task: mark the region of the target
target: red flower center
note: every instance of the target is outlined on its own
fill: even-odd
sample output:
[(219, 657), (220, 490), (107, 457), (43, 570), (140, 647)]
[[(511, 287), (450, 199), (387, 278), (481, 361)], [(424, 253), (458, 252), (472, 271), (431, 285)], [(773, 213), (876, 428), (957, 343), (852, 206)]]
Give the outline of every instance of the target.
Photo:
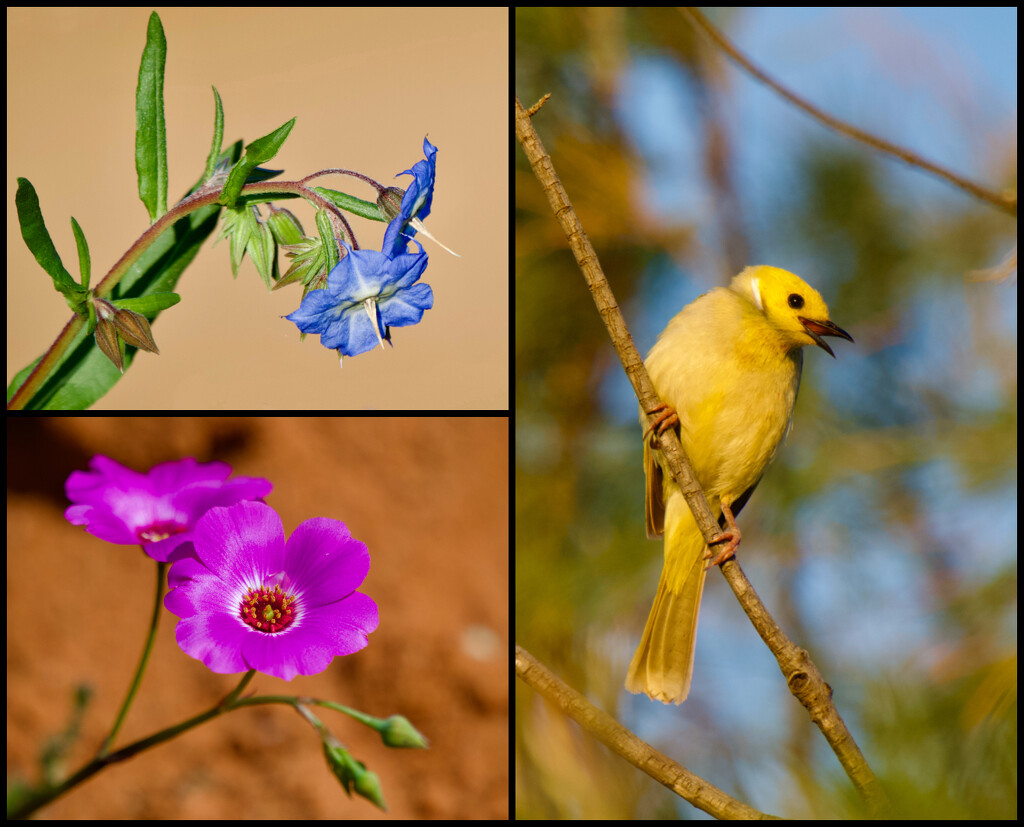
[(245, 623), (260, 632), (269, 633), (279, 632), (291, 625), (296, 616), (296, 597), (282, 591), (279, 585), (275, 585), (272, 590), (264, 585), (258, 589), (249, 589), (241, 601), (240, 615)]

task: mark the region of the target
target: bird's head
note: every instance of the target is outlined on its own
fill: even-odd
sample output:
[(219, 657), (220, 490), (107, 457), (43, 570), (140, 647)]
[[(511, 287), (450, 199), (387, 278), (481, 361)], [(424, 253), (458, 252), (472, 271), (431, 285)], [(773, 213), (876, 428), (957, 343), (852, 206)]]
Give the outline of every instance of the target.
[(852, 342), (853, 338), (829, 319), (828, 307), (819, 293), (800, 278), (792, 273), (775, 267), (761, 265), (747, 267), (732, 280), (731, 289), (747, 298), (754, 306), (781, 335), (786, 342), (794, 348), (815, 344), (834, 357), (834, 353), (822, 337), (827, 336), (840, 337)]

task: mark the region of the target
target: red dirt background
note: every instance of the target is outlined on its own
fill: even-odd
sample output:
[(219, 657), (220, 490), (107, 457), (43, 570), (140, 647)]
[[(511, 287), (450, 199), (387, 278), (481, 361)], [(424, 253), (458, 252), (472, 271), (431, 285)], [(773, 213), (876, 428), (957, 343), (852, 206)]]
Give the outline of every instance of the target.
[[(333, 661), (325, 672), (287, 682), (257, 673), (248, 690), (261, 694), (305, 694), (336, 701), (381, 717), (403, 713), (431, 740), (430, 750), (389, 750), (373, 731), (334, 711), (318, 708), (317, 715), (380, 778), (389, 812), (382, 813), (361, 797), (349, 799), (328, 769), (314, 731), (291, 708), (277, 705), (234, 711), (119, 765), (110, 766), (38, 813), (43, 818), (156, 819), (271, 818), (508, 818), (508, 423), (495, 418), (195, 418), (42, 418), (8, 420), (7, 621), (7, 770), (35, 779), (37, 757), (47, 738), (65, 728), (75, 687), (88, 682), (95, 693), (67, 766), (68, 774), (89, 760), (113, 721), (139, 657), (152, 604), (156, 564), (134, 547), (110, 545), (63, 520), (65, 478), (99, 452), (138, 470), (181, 457), (227, 461), (236, 475), (265, 476), (275, 484), (267, 502), (281, 514), (288, 536), (302, 520), (321, 515), (342, 520), (370, 549), (372, 564), (362, 590), (378, 602), (381, 624), (365, 650)], [(217, 675), (179, 650), (174, 639), (175, 617), (162, 609), (157, 639), (143, 683), (116, 744), (121, 747), (208, 708), (237, 684), (239, 676)]]

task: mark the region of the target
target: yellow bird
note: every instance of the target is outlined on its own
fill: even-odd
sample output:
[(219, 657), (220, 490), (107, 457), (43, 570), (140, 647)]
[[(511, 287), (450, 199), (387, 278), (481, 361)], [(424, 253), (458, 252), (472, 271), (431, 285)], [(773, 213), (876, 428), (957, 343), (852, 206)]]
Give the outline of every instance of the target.
[[(730, 559), (741, 537), (733, 519), (746, 502), (789, 430), (801, 375), (803, 347), (814, 344), (835, 357), (824, 336), (854, 339), (830, 320), (828, 308), (819, 293), (794, 274), (771, 266), (749, 266), (733, 279), (728, 288), (715, 288), (689, 304), (670, 321), (644, 362), (663, 404), (651, 414), (663, 411), (656, 421), (658, 431), (678, 425), (680, 440), (712, 510), (725, 530), (714, 541), (727, 543), (710, 565)], [(648, 537), (665, 536), (664, 564), (657, 591), (641, 641), (629, 667), (625, 688), (666, 703), (680, 703), (687, 697), (691, 683), (697, 619), (710, 554), (690, 508), (666, 468), (662, 454), (645, 439), (644, 454)]]

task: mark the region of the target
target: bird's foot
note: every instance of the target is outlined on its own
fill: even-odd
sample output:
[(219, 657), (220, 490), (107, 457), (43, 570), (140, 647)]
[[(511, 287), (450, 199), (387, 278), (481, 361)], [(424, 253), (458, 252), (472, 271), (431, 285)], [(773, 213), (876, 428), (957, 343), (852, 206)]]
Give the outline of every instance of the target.
[(650, 435), (652, 435), (651, 443), (652, 447), (656, 447), (654, 436), (659, 436), (665, 432), (679, 425), (679, 419), (675, 408), (665, 403), (660, 403), (651, 410), (647, 411), (648, 416), (655, 417), (644, 434), (645, 439)]
[(722, 512), (726, 519), (727, 527), (712, 539), (711, 544), (726, 543), (715, 556), (711, 558), (705, 570), (721, 564), (735, 558), (735, 552), (740, 543), (742, 536), (730, 507), (730, 503), (724, 500), (721, 503)]

